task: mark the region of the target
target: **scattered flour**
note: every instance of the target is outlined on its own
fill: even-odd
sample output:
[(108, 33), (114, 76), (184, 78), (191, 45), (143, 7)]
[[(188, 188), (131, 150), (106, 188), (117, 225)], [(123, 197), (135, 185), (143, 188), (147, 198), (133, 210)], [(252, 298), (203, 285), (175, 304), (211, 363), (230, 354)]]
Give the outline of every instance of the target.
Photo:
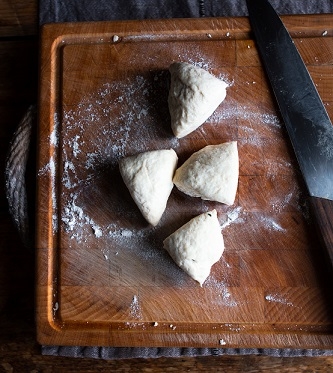
[(110, 224), (108, 227), (109, 232), (108, 233), (109, 237), (113, 238), (115, 241), (120, 242), (128, 241), (128, 243), (129, 243), (135, 239), (138, 240), (142, 239), (146, 239), (150, 232), (144, 231), (146, 230), (136, 229), (132, 229), (132, 230), (124, 228), (119, 228), (117, 224)]
[(269, 216), (259, 215), (259, 219), (260, 221), (266, 229), (275, 231), (284, 232), (285, 232), (285, 229), (276, 221), (276, 217), (274, 220), (274, 218)]
[(102, 249), (102, 253), (105, 259), (105, 260), (109, 260), (109, 250), (107, 249)]
[(101, 228), (97, 225), (92, 225), (92, 228), (94, 233), (97, 238), (102, 237), (103, 234)]
[(56, 164), (53, 154), (50, 158), (49, 163), (47, 164), (39, 170), (37, 174), (39, 177), (49, 175), (50, 178), (52, 198), (52, 227), (54, 232), (58, 232), (58, 224), (59, 226), (58, 218), (56, 190), (57, 190), (56, 185)]
[(231, 211), (227, 212), (226, 217), (226, 221), (221, 225), (221, 229), (223, 229), (227, 227), (232, 224), (237, 224), (242, 223), (244, 222), (244, 218), (241, 216), (242, 210), (241, 206), (234, 207)]
[[(85, 242), (88, 237), (85, 236), (93, 233), (97, 238), (102, 237), (103, 233), (102, 229), (99, 225), (95, 223), (93, 219), (86, 214), (83, 207), (81, 207), (77, 204), (77, 200), (79, 196), (79, 193), (71, 193), (70, 198), (64, 207), (61, 221), (64, 223), (65, 229), (67, 232), (71, 232), (71, 238), (76, 240), (78, 242)], [(89, 228), (87, 231), (87, 227)]]
[[(171, 262), (163, 250), (155, 250), (162, 243), (156, 241), (157, 234), (154, 228), (138, 229), (123, 227), (114, 221), (102, 227), (91, 217), (82, 198), (83, 188), (95, 180), (106, 167), (116, 168), (119, 160), (130, 152), (135, 153), (147, 150), (150, 139), (159, 138), (160, 148), (172, 148), (176, 150), (181, 148), (181, 141), (171, 136), (166, 129), (156, 126), (156, 118), (162, 113), (156, 113), (154, 98), (158, 93), (151, 88), (151, 80), (157, 85), (157, 90), (162, 89), (163, 80), (161, 74), (157, 72), (151, 79), (139, 75), (127, 80), (104, 84), (97, 92), (82, 99), (77, 106), (62, 113), (62, 126), (65, 130), (61, 134), (58, 116), (54, 118), (55, 126), (49, 140), (52, 146), (58, 147), (60, 135), (62, 140), (60, 161), (50, 158), (49, 163), (39, 170), (39, 176), (49, 174), (52, 181), (54, 219), (54, 228), (58, 229), (58, 216), (71, 240), (75, 240), (75, 244), (85, 243), (88, 237), (105, 242), (101, 249), (101, 253), (107, 261), (112, 256), (106, 247), (111, 247), (113, 243), (117, 244), (116, 256), (120, 256), (124, 247), (128, 250), (132, 250), (141, 262), (148, 262), (151, 267), (162, 273), (166, 271), (166, 278), (176, 278), (174, 286), (181, 286), (189, 280), (178, 267), (170, 265)], [(269, 114), (254, 112), (244, 105), (215, 112), (209, 120), (213, 123), (218, 123), (224, 120), (246, 119), (252, 122), (265, 124), (273, 131), (280, 130), (281, 124), (277, 116)], [(203, 286), (216, 290), (215, 302), (217, 306), (237, 307), (237, 302), (227, 286), (210, 275)], [(272, 215), (258, 217), (260, 221), (268, 230), (283, 232), (285, 231), (275, 216), (290, 202), (296, 190), (292, 190), (283, 201), (275, 201), (272, 205)], [(245, 222), (247, 212), (240, 206), (230, 207), (220, 219), (221, 230)], [(259, 147), (263, 144), (254, 127), (243, 125), (242, 130), (251, 145)], [(66, 198), (59, 214), (57, 208), (56, 189), (59, 163), (61, 167), (61, 192)], [(133, 295), (129, 311), (132, 319), (140, 319), (142, 315), (138, 295)], [(266, 295), (265, 300), (291, 305), (287, 301), (275, 295)], [(208, 68), (205, 57), (191, 62), (203, 68)], [(219, 77), (232, 87), (234, 82), (229, 76), (221, 74)], [(288, 167), (291, 165), (279, 163), (276, 167)], [(96, 123), (100, 124), (96, 135)], [(225, 341), (221, 339), (219, 344), (224, 345)]]
[(58, 312), (59, 307), (59, 303), (57, 302), (55, 302), (53, 308), (54, 314), (57, 310)]
[(224, 339), (220, 339), (219, 342), (220, 345), (226, 345), (227, 343)]
[[(56, 147), (58, 146), (59, 138), (58, 130), (58, 126), (56, 125), (53, 130), (50, 136), (50, 144)], [(57, 123), (57, 120), (55, 120), (55, 123)]]
[(113, 35), (112, 40), (114, 43), (118, 42), (120, 38), (119, 37), (118, 35)]
[[(90, 184), (107, 167), (116, 168), (120, 158), (124, 157), (129, 151), (137, 153), (147, 150), (147, 144), (150, 138), (162, 138), (160, 148), (178, 148), (179, 140), (171, 136), (166, 136), (164, 128), (160, 128), (156, 116), (156, 106), (153, 100), (157, 98), (155, 90), (162, 89), (163, 80), (160, 72), (156, 72), (153, 78), (156, 87), (152, 89), (151, 81), (144, 76), (139, 75), (134, 78), (117, 82), (106, 83), (96, 93), (82, 99), (77, 106), (64, 112), (62, 126), (65, 129), (62, 134), (62, 172), (61, 181), (63, 192), (72, 191), (61, 213), (61, 220), (65, 225), (66, 230), (73, 232), (71, 237), (79, 242), (85, 239), (86, 228), (90, 225), (91, 231), (98, 238), (103, 237), (103, 232), (107, 232), (108, 228), (98, 226), (85, 210), (84, 204), (80, 206), (78, 202), (81, 189)], [(134, 234), (129, 230), (121, 230), (121, 238), (129, 239)], [(59, 135), (58, 125), (52, 134), (50, 142), (55, 144)], [(55, 164), (50, 162), (48, 167), (55, 178)], [(99, 135), (96, 136), (95, 122), (99, 123)], [(113, 232), (113, 238), (117, 238), (117, 232)]]
[[(214, 276), (210, 275), (205, 282), (203, 286), (206, 287), (213, 289), (217, 292), (216, 293), (213, 303), (220, 306), (236, 307), (238, 304), (236, 300), (233, 297), (228, 286), (225, 283), (214, 278)], [(200, 301), (202, 300), (197, 300)]]
[[(254, 123), (267, 125), (269, 129), (280, 129), (282, 125), (281, 121), (279, 119), (276, 115), (260, 112), (253, 111), (253, 108), (243, 105), (235, 105), (231, 107), (226, 108), (228, 109), (215, 111), (212, 115), (209, 120), (213, 123), (217, 123), (223, 120), (234, 120), (241, 119), (249, 121)], [(261, 139), (258, 135), (256, 128), (246, 126), (242, 123), (242, 131), (248, 132), (248, 136), (252, 134), (255, 138)], [(227, 85), (231, 86), (235, 83), (232, 81)]]
[(130, 305), (130, 317), (134, 318), (135, 319), (139, 319), (142, 317), (141, 308), (139, 302), (139, 297), (138, 295), (134, 295), (132, 299), (132, 301)]
[(297, 191), (295, 186), (294, 185), (292, 192), (289, 193), (285, 195), (283, 199), (274, 200), (274, 198), (271, 203), (271, 207), (272, 211), (274, 214), (282, 212), (290, 203), (292, 200), (292, 198), (296, 195)]
[[(147, 150), (147, 144), (150, 139), (160, 138), (160, 148), (172, 148), (177, 149), (179, 145), (178, 139), (166, 134), (166, 129), (159, 126), (160, 119), (155, 118), (166, 114), (157, 111), (154, 101), (162, 88), (159, 84), (161, 73), (157, 72), (154, 77), (156, 87), (152, 88), (151, 80), (139, 75), (134, 78), (123, 81), (116, 81), (104, 84), (96, 94), (92, 94), (81, 101), (76, 108), (63, 112), (63, 127), (67, 130), (62, 134), (63, 140), (63, 161), (64, 167), (62, 181), (66, 188), (72, 189), (94, 177), (97, 170), (107, 165), (115, 167), (120, 158), (124, 157), (128, 152), (137, 153)], [(96, 137), (95, 122), (99, 123), (99, 133)], [(83, 144), (85, 151), (81, 151)]]
[(270, 302), (274, 302), (282, 304), (289, 306), (293, 306), (293, 304), (294, 303), (290, 302), (284, 298), (283, 298), (278, 294), (267, 294), (265, 297), (266, 300)]
[[(286, 229), (281, 226), (278, 221), (279, 217), (277, 213), (282, 211), (287, 204), (288, 198), (286, 198), (286, 201), (278, 206), (272, 204), (274, 215), (270, 215), (258, 214), (257, 213), (258, 219), (265, 229), (274, 231), (285, 232)], [(241, 224), (245, 222), (248, 218), (248, 212), (244, 211), (241, 206), (237, 206), (226, 213), (226, 217), (221, 226), (222, 230), (234, 224)]]

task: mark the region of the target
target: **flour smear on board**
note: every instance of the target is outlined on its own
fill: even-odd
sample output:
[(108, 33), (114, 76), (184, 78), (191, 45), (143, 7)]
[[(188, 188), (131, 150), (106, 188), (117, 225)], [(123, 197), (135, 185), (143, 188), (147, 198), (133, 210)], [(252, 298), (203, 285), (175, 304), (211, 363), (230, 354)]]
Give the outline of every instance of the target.
[[(139, 260), (154, 263), (159, 272), (163, 272), (169, 264), (160, 250), (156, 250), (156, 242), (152, 241), (154, 228), (143, 230), (123, 227), (113, 221), (106, 225), (100, 225), (91, 215), (84, 202), (84, 188), (92, 184), (107, 167), (115, 169), (119, 160), (130, 152), (137, 153), (148, 150), (150, 138), (159, 139), (160, 149), (172, 148), (177, 152), (181, 150), (181, 141), (171, 135), (167, 128), (159, 128), (157, 118), (164, 115), (166, 111), (156, 112), (156, 96), (167, 89), (165, 85), (166, 79), (162, 72), (156, 72), (152, 79), (140, 74), (128, 80), (106, 83), (96, 92), (84, 97), (75, 107), (63, 112), (61, 126), (57, 114), (54, 119), (54, 129), (49, 139), (51, 146), (58, 149), (60, 136), (62, 141), (60, 161), (51, 157), (48, 164), (39, 171), (39, 176), (48, 172), (51, 176), (53, 195), (53, 208), (56, 212), (56, 186), (57, 168), (61, 168), (61, 177), (62, 193), (66, 198), (59, 213), (54, 213), (54, 227), (61, 223), (74, 245), (80, 245), (93, 237), (100, 242), (102, 256), (109, 262), (111, 256), (108, 246), (115, 241), (119, 246), (140, 248), (137, 253)], [(222, 108), (212, 115), (209, 121), (217, 124), (224, 120), (236, 123), (238, 118), (264, 124), (272, 131), (279, 131), (281, 127), (279, 119), (273, 114), (254, 112), (245, 106)], [(225, 233), (234, 226), (247, 223), (248, 213), (240, 206), (232, 206), (219, 216), (221, 229)], [(203, 285), (217, 290), (216, 304), (234, 307), (237, 303), (228, 287), (211, 276)], [(285, 228), (279, 224), (277, 210), (283, 211), (297, 191), (293, 190), (278, 207), (277, 203), (270, 216), (262, 216), (260, 221), (266, 229), (283, 232)], [(243, 125), (244, 138), (252, 147), (261, 147), (264, 141), (256, 132), (254, 127)], [(175, 265), (168, 269), (168, 275), (178, 277), (177, 284), (181, 286), (187, 278)], [(131, 314), (135, 319), (140, 316), (139, 297), (135, 295), (130, 306)], [(231, 88), (235, 82), (227, 74), (219, 77), (225, 80)], [(198, 60), (193, 64), (205, 68), (209, 67), (204, 60)], [(280, 162), (275, 167), (286, 169), (291, 165)], [(211, 208), (211, 204), (202, 201), (203, 211)], [(197, 130), (204, 132), (204, 125)], [(60, 215), (60, 222), (56, 219)]]

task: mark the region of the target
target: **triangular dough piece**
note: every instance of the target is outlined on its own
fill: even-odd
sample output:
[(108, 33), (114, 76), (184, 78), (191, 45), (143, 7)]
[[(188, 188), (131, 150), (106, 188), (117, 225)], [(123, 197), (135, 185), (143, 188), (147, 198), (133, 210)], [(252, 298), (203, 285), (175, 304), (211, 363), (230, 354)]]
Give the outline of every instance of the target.
[(184, 270), (187, 274), (202, 285), (210, 273), (212, 265), (219, 260), (224, 250), (224, 242), (219, 223), (216, 210), (207, 212), (195, 217), (164, 240), (164, 247), (178, 266)]
[(170, 64), (169, 70), (171, 75), (171, 83), (168, 100), (169, 108), (171, 119), (171, 125), (174, 135), (179, 138), (184, 137), (196, 129), (208, 119), (215, 110), (226, 97), (226, 90), (227, 84), (203, 69), (184, 62)]
[(215, 201), (230, 205), (234, 203), (238, 185), (239, 165), (237, 145), (237, 141), (233, 141), (217, 145), (209, 145), (194, 153), (186, 160), (182, 166), (177, 169), (173, 181), (179, 190), (193, 197), (200, 197), (205, 200)]
[(146, 220), (155, 227), (157, 225), (166, 207), (167, 201), (173, 187), (172, 179), (177, 165), (178, 157), (173, 149), (167, 150), (158, 150), (141, 153), (137, 155), (127, 157), (120, 160), (119, 165), (121, 175), (132, 197)]

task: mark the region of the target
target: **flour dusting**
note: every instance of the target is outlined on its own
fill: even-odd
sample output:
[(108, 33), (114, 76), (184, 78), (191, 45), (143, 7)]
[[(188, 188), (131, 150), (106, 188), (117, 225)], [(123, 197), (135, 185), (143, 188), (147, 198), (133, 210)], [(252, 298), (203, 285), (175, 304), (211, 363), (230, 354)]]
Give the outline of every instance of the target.
[(291, 202), (293, 197), (295, 196), (297, 192), (296, 187), (293, 187), (293, 188), (292, 192), (288, 193), (282, 197), (284, 198), (282, 199), (272, 199), (271, 206), (272, 211), (274, 214), (282, 212), (290, 203)]
[(293, 306), (293, 303), (280, 296), (279, 294), (267, 294), (265, 297), (266, 300), (270, 302), (273, 302), (283, 304), (289, 306)]
[(64, 224), (65, 230), (71, 233), (70, 235), (71, 239), (74, 239), (78, 242), (86, 242), (88, 236), (94, 234), (96, 238), (102, 237), (103, 233), (102, 228), (84, 211), (84, 206), (80, 206), (78, 202), (79, 193), (71, 193), (70, 198), (65, 205), (63, 211), (61, 220)]
[[(159, 113), (154, 102), (164, 83), (160, 72), (156, 72), (152, 80), (156, 82), (153, 88), (151, 81), (147, 77), (138, 75), (134, 78), (123, 81), (117, 81), (106, 83), (94, 94), (82, 99), (76, 108), (65, 111), (63, 115), (63, 126), (66, 130), (63, 134), (63, 174), (62, 179), (64, 186), (68, 189), (72, 189), (96, 176), (96, 171), (107, 165), (115, 167), (120, 159), (129, 154), (146, 151), (150, 139), (159, 139), (160, 148), (170, 148), (177, 149), (179, 145), (179, 140), (169, 134), (166, 137), (166, 128), (160, 126), (160, 120), (156, 116), (166, 116), (164, 112)], [(98, 123), (98, 133), (96, 133), (96, 123)], [(85, 149), (83, 153), (82, 149), (83, 145)]]
[[(77, 107), (64, 111), (62, 127), (64, 131), (62, 135), (62, 172), (61, 181), (63, 192), (70, 191), (68, 200), (61, 213), (61, 220), (65, 225), (65, 229), (72, 232), (71, 238), (80, 242), (85, 239), (84, 234), (90, 231), (98, 238), (102, 238), (105, 232), (109, 232), (108, 236), (117, 239), (127, 239), (139, 236), (132, 232), (119, 229), (119, 237), (115, 229), (111, 235), (107, 226), (100, 227), (79, 202), (82, 193), (82, 189), (88, 186), (104, 173), (105, 168), (114, 169), (118, 166), (119, 159), (129, 154), (146, 151), (150, 139), (160, 139), (160, 148), (169, 148), (178, 149), (180, 140), (170, 135), (166, 136), (166, 129), (162, 127), (156, 117), (157, 113), (155, 101), (157, 92), (163, 88), (164, 80), (161, 72), (157, 72), (150, 80), (145, 76), (138, 75), (128, 80), (105, 83), (97, 92), (85, 97), (78, 103)], [(59, 132), (57, 128), (52, 135), (51, 141), (55, 143)], [(52, 175), (55, 175), (55, 166), (51, 163), (48, 168), (52, 168)], [(96, 122), (100, 123), (96, 134)], [(155, 85), (152, 89), (151, 79)]]
[[(235, 105), (226, 109), (226, 108), (221, 107), (221, 110), (215, 111), (212, 115), (210, 119), (211, 122), (218, 122), (223, 119), (227, 119), (232, 120), (241, 119), (260, 124), (264, 124), (268, 126), (268, 128), (275, 129), (280, 129), (282, 125), (278, 117), (274, 114), (270, 114), (262, 112), (253, 111), (253, 108), (243, 105)], [(242, 123), (242, 131), (247, 131), (248, 135), (253, 134), (258, 139), (260, 138), (255, 127), (246, 126)], [(234, 84), (233, 82), (228, 84), (230, 86)]]
[(103, 234), (101, 228), (97, 225), (93, 224), (92, 227), (94, 233), (97, 238), (102, 237)]
[(285, 230), (274, 218), (269, 216), (259, 215), (259, 219), (260, 221), (266, 229), (275, 231), (284, 232)]
[(232, 224), (239, 224), (244, 222), (244, 218), (241, 216), (242, 210), (241, 206), (238, 206), (227, 212), (226, 216), (226, 220), (222, 223), (221, 228), (222, 229), (223, 229), (231, 225)]
[(132, 301), (130, 305), (130, 315), (132, 318), (139, 319), (142, 317), (140, 304), (139, 303), (139, 297), (138, 295), (134, 295), (132, 299)]
[(58, 217), (57, 210), (56, 183), (56, 163), (53, 155), (49, 158), (49, 162), (40, 169), (37, 174), (40, 177), (49, 175), (50, 179), (51, 186), (52, 212), (52, 227), (54, 232), (58, 232)]
[(232, 295), (228, 286), (222, 281), (218, 281), (214, 276), (210, 275), (204, 283), (204, 286), (212, 289), (216, 292), (214, 298), (213, 303), (217, 305), (221, 305), (231, 307), (235, 307), (239, 304), (237, 302)]
[[(98, 243), (99, 255), (109, 263), (103, 263), (110, 268), (113, 263), (118, 270), (121, 281), (121, 266), (129, 260), (138, 267), (138, 271), (147, 283), (157, 286), (168, 284), (172, 287), (187, 285), (192, 281), (182, 270), (175, 265), (163, 248), (163, 241), (160, 235), (165, 233), (161, 227), (150, 227), (132, 224), (136, 213), (129, 210), (126, 205), (120, 202), (113, 204), (108, 201), (108, 191), (93, 188), (103, 176), (110, 188), (114, 186), (112, 178), (115, 178), (119, 160), (125, 156), (159, 148), (164, 149), (171, 148), (180, 154), (186, 141), (173, 137), (167, 122), (167, 100), (164, 72), (156, 71), (146, 75), (142, 74), (127, 77), (122, 80), (102, 84), (96, 91), (81, 97), (76, 106), (66, 106), (61, 116), (62, 120), (60, 127), (58, 113), (54, 118), (54, 128), (49, 139), (50, 145), (58, 150), (60, 157), (51, 156), (48, 163), (38, 171), (39, 176), (50, 175), (52, 188), (53, 227), (58, 230), (58, 224), (62, 223), (63, 232), (67, 234), (69, 247), (78, 247), (91, 242)], [(209, 119), (210, 123), (223, 126), (225, 121), (241, 129), (240, 140), (253, 147), (262, 148), (267, 140), (258, 133), (256, 125), (262, 125), (270, 132), (281, 131), (281, 122), (276, 115), (255, 111), (244, 104), (226, 108), (222, 106)], [(291, 202), (298, 192), (295, 187), (281, 199), (270, 197), (271, 212), (257, 213), (256, 218), (264, 228), (272, 232), (285, 232), (286, 230), (279, 216)], [(202, 287), (212, 289), (214, 294), (212, 305), (217, 311), (224, 307), (238, 307), (239, 303), (226, 283), (210, 275)], [(239, 205), (227, 207), (218, 205), (221, 230), (236, 229), (236, 225), (254, 223), (250, 220), (251, 214)], [(129, 316), (137, 321), (142, 318), (142, 312), (139, 295), (134, 294), (129, 306)], [(274, 174), (291, 167), (291, 163), (280, 157), (268, 171)], [(188, 62), (207, 70), (211, 67), (204, 56), (194, 56)], [(269, 294), (264, 297), (267, 301), (293, 306), (277, 294)], [(220, 73), (218, 77), (227, 83), (231, 90), (235, 82), (228, 74)], [(202, 202), (202, 208), (208, 211), (211, 207), (211, 203)], [(191, 300), (197, 307), (201, 307), (201, 298)], [(56, 193), (61, 193), (61, 204), (57, 205)], [(92, 199), (99, 191), (101, 199)], [(219, 339), (220, 346), (226, 344), (225, 340)], [(227, 268), (232, 269), (232, 264), (226, 263)], [(106, 206), (94, 205), (96, 201)], [(327, 141), (324, 135), (321, 141)], [(130, 327), (138, 323), (129, 323)], [(59, 137), (62, 142), (59, 148)], [(204, 125), (201, 130), (205, 134)], [(160, 99), (164, 99), (163, 106)], [(100, 213), (105, 214), (102, 219)]]

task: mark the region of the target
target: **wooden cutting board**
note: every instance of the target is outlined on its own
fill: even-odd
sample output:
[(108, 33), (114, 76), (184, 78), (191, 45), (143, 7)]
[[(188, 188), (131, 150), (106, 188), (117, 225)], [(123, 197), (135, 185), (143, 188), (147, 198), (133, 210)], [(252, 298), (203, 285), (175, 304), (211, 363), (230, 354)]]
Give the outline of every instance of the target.
[[(37, 315), (38, 341), (43, 344), (60, 345), (242, 347), (303, 348), (333, 348), (332, 282), (307, 209), (305, 191), (292, 150), (263, 70), (246, 18), (205, 18), (45, 25), (42, 30), (41, 45), (37, 196)], [(162, 219), (154, 229), (145, 222), (125, 187), (118, 170), (118, 160), (125, 156), (153, 149), (173, 148), (179, 156), (179, 165), (195, 151), (209, 144), (216, 144), (237, 139), (240, 159), (240, 174), (236, 203), (230, 206), (189, 197), (174, 188)], [(167, 104), (169, 79), (168, 66), (174, 61), (186, 61), (205, 69), (229, 83), (225, 100), (203, 126), (183, 139), (177, 139), (172, 135)], [(162, 240), (194, 216), (213, 208), (217, 209), (225, 244), (225, 251), (202, 288), (176, 266), (163, 248)], [(333, 15), (287, 16), (283, 19), (307, 65), (330, 115), (333, 116)]]

